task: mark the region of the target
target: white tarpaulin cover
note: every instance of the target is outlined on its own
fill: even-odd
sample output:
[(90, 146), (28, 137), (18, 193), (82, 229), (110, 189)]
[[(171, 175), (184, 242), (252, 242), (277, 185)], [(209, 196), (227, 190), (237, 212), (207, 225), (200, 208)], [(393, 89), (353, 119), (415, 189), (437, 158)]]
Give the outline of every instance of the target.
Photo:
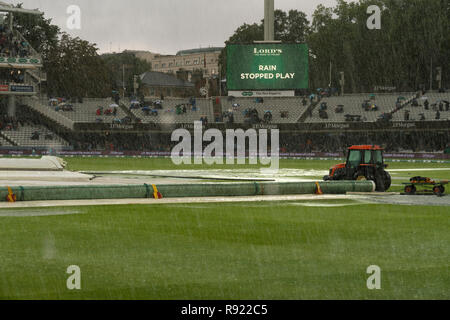
[(56, 171), (60, 171), (64, 169), (67, 163), (62, 159), (54, 156), (43, 156), (39, 159), (27, 158), (0, 158), (0, 170), (27, 170)]

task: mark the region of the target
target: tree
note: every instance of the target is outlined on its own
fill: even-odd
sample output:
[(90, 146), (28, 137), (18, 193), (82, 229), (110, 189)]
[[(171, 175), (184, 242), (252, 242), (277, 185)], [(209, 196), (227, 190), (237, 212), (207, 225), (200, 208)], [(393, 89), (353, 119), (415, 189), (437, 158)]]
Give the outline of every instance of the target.
[[(242, 44), (251, 43), (256, 40), (260, 40), (264, 38), (264, 26), (260, 24), (259, 25), (255, 23), (251, 25), (245, 23), (238, 28), (235, 32), (225, 43), (226, 45), (231, 44)], [(224, 75), (226, 74), (226, 48), (224, 48), (219, 56), (219, 62), (221, 70), (221, 74)]]
[(46, 68), (48, 80), (48, 94), (53, 95), (69, 97), (107, 97), (111, 92), (108, 71), (104, 62), (97, 53), (98, 49), (95, 45), (79, 38), (71, 38), (68, 34), (63, 33), (58, 44), (47, 56)]
[[(275, 10), (275, 38), (289, 43), (307, 43), (310, 51), (309, 72), (310, 88), (327, 87), (330, 83), (330, 63), (331, 67), (331, 86), (338, 87), (341, 70), (345, 73), (346, 92), (372, 92), (375, 86), (395, 87), (399, 91), (413, 91), (424, 85), (429, 87), (431, 73), (436, 74), (436, 67), (441, 67), (443, 83), (449, 86), (450, 70), (450, 17), (450, 2), (446, 0), (362, 0), (358, 2), (350, 2), (338, 0), (336, 5), (330, 8), (319, 4), (314, 12), (310, 23), (302, 11), (292, 10), (287, 13), (279, 10)], [(226, 43), (248, 43), (263, 39), (263, 23), (251, 25), (245, 24), (238, 28)], [(367, 25), (368, 15), (367, 11), (368, 5), (377, 5), (381, 10), (381, 30), (368, 30)], [(226, 75), (226, 50), (223, 50), (220, 59), (222, 75)], [(433, 87), (437, 90), (437, 82), (433, 79)]]
[[(13, 26), (15, 29), (19, 31), (35, 50), (41, 54), (45, 60), (48, 52), (57, 46), (59, 40), (58, 37), (60, 34), (60, 29), (58, 26), (51, 24), (52, 19), (45, 19), (44, 14), (38, 15), (33, 15), (22, 13), (14, 13)], [(22, 8), (22, 4), (17, 4), (16, 8)]]
[(127, 95), (131, 95), (134, 91), (134, 76), (139, 75), (146, 72), (151, 71), (151, 64), (144, 60), (137, 58), (134, 54), (130, 52), (125, 51), (121, 53), (109, 54), (105, 54), (101, 56), (101, 57), (105, 64), (109, 74), (109, 81), (111, 88), (116, 89), (122, 88), (124, 79), (125, 81), (125, 86)]
[[(109, 82), (107, 70), (103, 62), (97, 53), (97, 46), (79, 38), (71, 38), (67, 33), (61, 33), (59, 27), (51, 23), (51, 19), (45, 19), (43, 15), (32, 15), (20, 13), (14, 13), (13, 27), (19, 31), (35, 50), (42, 56), (43, 62), (43, 68), (47, 75), (47, 93), (50, 95), (72, 97), (104, 97), (110, 94), (111, 88)], [(21, 8), (22, 4), (15, 6)]]
[[(274, 30), (276, 40), (280, 40), (287, 43), (305, 43), (308, 35), (310, 31), (309, 22), (305, 13), (297, 10), (290, 10), (287, 14), (280, 10), (275, 10), (275, 26)], [(262, 20), (262, 25), (264, 24), (264, 20)]]

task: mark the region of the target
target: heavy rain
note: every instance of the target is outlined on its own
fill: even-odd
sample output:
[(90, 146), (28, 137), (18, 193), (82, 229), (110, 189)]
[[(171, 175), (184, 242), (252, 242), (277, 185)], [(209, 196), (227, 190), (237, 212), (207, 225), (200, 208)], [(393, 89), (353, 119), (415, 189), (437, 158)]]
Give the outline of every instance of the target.
[(295, 312), (296, 302), (303, 300), (446, 300), (450, 298), (449, 262), (450, 258), (450, 185), (450, 3), (442, 0), (263, 0), (242, 1), (194, 0), (136, 0), (125, 2), (118, 0), (3, 0), (0, 9), (0, 300), (167, 300), (165, 304), (152, 304), (169, 319), (246, 317), (283, 319), (278, 302), (289, 300), (285, 311)]

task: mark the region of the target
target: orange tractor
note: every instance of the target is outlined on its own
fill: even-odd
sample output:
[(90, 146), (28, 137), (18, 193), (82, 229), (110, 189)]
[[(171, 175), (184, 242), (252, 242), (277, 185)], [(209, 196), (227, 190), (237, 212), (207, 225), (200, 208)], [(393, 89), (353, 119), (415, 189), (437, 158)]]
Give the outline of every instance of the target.
[(335, 180), (371, 180), (375, 182), (376, 187), (376, 191), (383, 192), (389, 189), (391, 182), (391, 175), (385, 170), (388, 165), (384, 163), (383, 150), (381, 147), (374, 145), (356, 145), (348, 148), (347, 159), (345, 163), (335, 165), (330, 170), (329, 174), (323, 177), (324, 181)]

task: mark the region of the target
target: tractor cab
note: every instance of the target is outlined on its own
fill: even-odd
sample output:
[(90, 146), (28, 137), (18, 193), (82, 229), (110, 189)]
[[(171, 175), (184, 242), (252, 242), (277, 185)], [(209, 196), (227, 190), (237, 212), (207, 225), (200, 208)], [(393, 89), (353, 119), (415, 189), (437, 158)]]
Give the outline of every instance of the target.
[(384, 164), (383, 155), (383, 149), (378, 146), (353, 146), (348, 149), (347, 160), (345, 164), (345, 168), (357, 168), (361, 166), (369, 166), (382, 167), (384, 168), (388, 166)]
[(385, 191), (390, 187), (391, 181), (390, 175), (384, 170), (388, 165), (384, 163), (383, 154), (383, 150), (381, 147), (374, 145), (359, 145), (357, 146), (352, 146), (348, 148), (347, 159), (345, 163), (340, 164), (333, 166), (330, 170), (329, 175), (325, 176), (323, 180), (372, 180), (376, 182), (376, 191)]

